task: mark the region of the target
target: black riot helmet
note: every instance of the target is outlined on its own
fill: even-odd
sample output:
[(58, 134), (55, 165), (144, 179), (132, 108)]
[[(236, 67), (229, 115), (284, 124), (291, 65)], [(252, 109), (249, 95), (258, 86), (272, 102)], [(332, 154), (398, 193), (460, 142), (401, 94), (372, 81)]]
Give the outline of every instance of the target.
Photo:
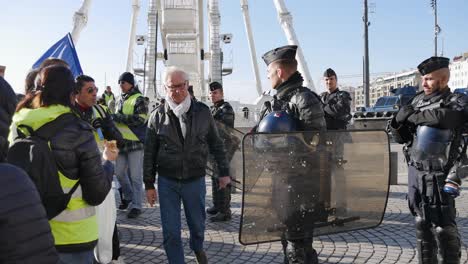
[(426, 126), (419, 126), (417, 129), (416, 135), (411, 151), (412, 160), (419, 162), (427, 163), (431, 167), (436, 169), (443, 167), (447, 164), (452, 138), (452, 131), (448, 129), (442, 129)]
[(277, 133), (286, 132), (297, 131), (297, 121), (290, 115), (285, 111), (275, 111), (270, 113), (263, 118), (259, 124), (257, 132), (272, 133)]

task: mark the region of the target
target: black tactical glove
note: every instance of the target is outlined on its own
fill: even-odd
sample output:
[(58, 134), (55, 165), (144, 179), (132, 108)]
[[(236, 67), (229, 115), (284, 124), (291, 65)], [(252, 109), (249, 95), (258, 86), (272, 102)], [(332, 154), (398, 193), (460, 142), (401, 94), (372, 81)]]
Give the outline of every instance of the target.
[(399, 123), (404, 123), (408, 118), (408, 117), (412, 115), (415, 111), (412, 105), (405, 105), (400, 109), (395, 118), (395, 120)]
[(111, 114), (111, 117), (113, 121), (117, 122), (121, 122), (123, 118), (123, 114), (117, 113), (115, 114)]
[(91, 121), (91, 125), (96, 129), (104, 127), (103, 126), (103, 122), (102, 118), (96, 118)]

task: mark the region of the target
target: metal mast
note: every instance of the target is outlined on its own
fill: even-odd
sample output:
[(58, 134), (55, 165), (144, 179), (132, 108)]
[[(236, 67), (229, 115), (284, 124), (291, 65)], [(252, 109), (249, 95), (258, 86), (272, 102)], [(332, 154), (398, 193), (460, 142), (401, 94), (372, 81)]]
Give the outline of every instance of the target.
[(88, 15), (89, 9), (90, 6), (92, 1), (90, 0), (84, 0), (79, 10), (74, 14), (73, 19), (73, 29), (71, 34), (74, 44), (76, 44), (77, 43), (80, 36), (81, 31), (86, 27), (88, 19)]
[(204, 23), (203, 16), (204, 18), (203, 6), (203, 2), (204, 1), (200, 0), (198, 2), (198, 32), (199, 36), (198, 39), (200, 51), (199, 58), (200, 58), (199, 63), (199, 72), (198, 70), (199, 75), (198, 82), (200, 89), (202, 92), (200, 100), (204, 102), (208, 101), (208, 91), (206, 86), (205, 88), (204, 63), (204, 29)]
[(369, 107), (369, 91), (370, 87), (369, 74), (369, 59), (368, 38), (368, 25), (369, 27), (370, 23), (368, 20), (368, 1), (364, 0), (364, 14), (363, 18), (364, 26), (364, 48), (363, 69), (363, 83), (364, 101), (365, 107)]
[(283, 0), (274, 0), (274, 3), (277, 10), (278, 16), (280, 22), (284, 32), (290, 45), (298, 45), (297, 53), (296, 57), (298, 62), (298, 69), (301, 73), (304, 79), (304, 85), (309, 88), (313, 91), (315, 91), (315, 87), (312, 79), (310, 75), (308, 67), (303, 54), (302, 49), (300, 45), (294, 30), (292, 22), (292, 16), (287, 9)]
[(209, 61), (210, 67), (209, 77), (211, 82), (216, 81), (222, 84), (222, 72), (221, 59), (220, 36), (220, 20), (219, 5), (218, 0), (208, 0), (208, 13), (209, 35), (209, 41), (210, 51), (211, 57)]
[(129, 72), (133, 72), (133, 53), (134, 47), (136, 40), (136, 32), (137, 20), (140, 8), (140, 1), (138, 0), (132, 0), (132, 11), (131, 24), (131, 28), (129, 38), (127, 61), (126, 71)]
[(441, 31), (441, 29), (438, 24), (437, 9), (437, 0), (431, 0), (431, 7), (433, 8), (434, 14), (434, 56), (438, 56), (438, 35)]
[(254, 74), (256, 85), (257, 92), (259, 96), (261, 96), (263, 92), (263, 90), (261, 84), (260, 76), (259, 72), (255, 46), (253, 35), (251, 27), (250, 18), (248, 7), (248, 1), (246, 0), (240, 0), (242, 13), (243, 13), (246, 32), (247, 34), (247, 38), (251, 57), (251, 61), (254, 72)]

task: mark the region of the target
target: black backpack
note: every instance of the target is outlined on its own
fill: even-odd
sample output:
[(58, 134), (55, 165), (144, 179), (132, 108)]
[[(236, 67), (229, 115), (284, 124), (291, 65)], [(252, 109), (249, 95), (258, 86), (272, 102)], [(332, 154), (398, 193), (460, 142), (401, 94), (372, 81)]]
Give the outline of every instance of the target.
[(61, 186), (58, 173), (59, 169), (54, 156), (49, 146), (50, 139), (62, 128), (66, 125), (76, 121), (76, 116), (71, 113), (67, 113), (61, 115), (54, 120), (44, 125), (34, 132), (31, 127), (24, 125), (18, 126), (28, 130), (30, 135), (26, 136), (18, 130), (18, 135), (14, 140), (8, 151), (7, 162), (24, 169), (31, 179), (35, 184), (40, 196), (49, 220), (60, 214), (67, 206), (73, 193), (78, 188), (79, 180), (68, 193), (64, 193)]

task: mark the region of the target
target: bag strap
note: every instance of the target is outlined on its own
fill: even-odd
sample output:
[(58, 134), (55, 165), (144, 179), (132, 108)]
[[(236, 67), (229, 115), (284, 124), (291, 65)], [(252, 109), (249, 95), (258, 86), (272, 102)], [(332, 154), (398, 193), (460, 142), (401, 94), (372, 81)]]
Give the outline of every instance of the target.
[(101, 106), (97, 104), (96, 104), (92, 107), (98, 112), (102, 119), (103, 118), (107, 118), (108, 116), (108, 115), (104, 108)]
[(67, 194), (71, 196), (75, 192), (78, 187), (80, 183), (80, 178), (74, 185), (72, 188)]
[(70, 123), (76, 120), (76, 116), (72, 113), (66, 113), (59, 116), (54, 120), (44, 125), (35, 131), (30, 135), (34, 135), (37, 136), (46, 140), (48, 140), (57, 134), (58, 131), (65, 126)]

